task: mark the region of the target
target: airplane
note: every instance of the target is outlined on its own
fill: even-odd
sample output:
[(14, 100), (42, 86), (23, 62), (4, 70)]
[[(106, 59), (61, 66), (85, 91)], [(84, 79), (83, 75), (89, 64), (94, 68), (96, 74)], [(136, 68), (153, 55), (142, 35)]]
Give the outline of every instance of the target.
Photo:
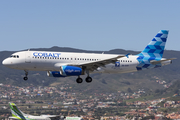
[(15, 103), (11, 103), (10, 101), (9, 106), (10, 104), (10, 108), (12, 115), (13, 116), (8, 118), (14, 120), (52, 120), (50, 119), (56, 120), (60, 120), (60, 116), (56, 115), (45, 115), (37, 116), (29, 115), (24, 113), (19, 109), (18, 108)]
[(29, 51), (31, 50), (17, 52), (13, 54), (9, 57), (4, 60), (3, 60), (2, 64), (7, 67), (15, 69), (23, 70), (25, 71), (25, 75), (24, 80), (28, 80), (28, 71), (47, 71), (47, 76), (52, 77), (61, 77), (78, 76), (76, 80), (77, 83), (83, 83), (83, 79), (79, 76), (83, 75), (87, 74), (85, 81), (88, 83), (92, 82), (92, 78), (90, 77), (90, 73), (94, 72), (107, 73), (126, 73), (139, 71), (154, 68), (160, 67), (166, 65), (171, 64), (173, 59), (177, 59), (175, 58), (169, 58), (171, 59), (162, 58), (163, 56), (165, 46), (167, 39), (168, 34), (169, 30), (160, 30), (157, 34), (145, 48), (142, 52), (136, 55), (132, 55), (128, 54), (127, 55), (113, 54), (103, 54), (85, 53), (63, 52), (59, 52), (37, 51)]

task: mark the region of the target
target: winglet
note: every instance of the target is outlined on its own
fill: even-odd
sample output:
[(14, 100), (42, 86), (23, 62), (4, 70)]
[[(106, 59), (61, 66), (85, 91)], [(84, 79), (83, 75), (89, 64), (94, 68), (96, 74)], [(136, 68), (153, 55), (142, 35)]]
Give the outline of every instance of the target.
[(129, 57), (130, 53), (129, 53), (125, 55), (128, 59)]

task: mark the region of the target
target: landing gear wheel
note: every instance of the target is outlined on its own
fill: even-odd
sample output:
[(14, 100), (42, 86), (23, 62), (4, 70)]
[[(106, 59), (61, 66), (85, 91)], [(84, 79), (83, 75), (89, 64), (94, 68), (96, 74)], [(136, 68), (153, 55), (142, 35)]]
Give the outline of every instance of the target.
[(82, 83), (83, 81), (83, 79), (81, 78), (77, 78), (76, 81), (78, 83)]
[(92, 78), (91, 77), (87, 77), (86, 80), (87, 84), (88, 83), (92, 82)]
[(28, 76), (27, 78), (28, 74), (28, 71), (27, 70), (23, 70), (25, 71), (25, 77), (23, 78), (25, 81), (28, 80)]
[(26, 81), (27, 79), (28, 81), (28, 77), (27, 77), (22, 78)]

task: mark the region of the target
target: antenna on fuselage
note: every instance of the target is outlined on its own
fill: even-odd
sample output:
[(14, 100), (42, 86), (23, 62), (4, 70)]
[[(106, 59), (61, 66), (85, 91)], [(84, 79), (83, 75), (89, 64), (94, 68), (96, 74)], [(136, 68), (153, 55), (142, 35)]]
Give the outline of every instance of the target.
[(30, 51), (30, 49), (27, 50)]

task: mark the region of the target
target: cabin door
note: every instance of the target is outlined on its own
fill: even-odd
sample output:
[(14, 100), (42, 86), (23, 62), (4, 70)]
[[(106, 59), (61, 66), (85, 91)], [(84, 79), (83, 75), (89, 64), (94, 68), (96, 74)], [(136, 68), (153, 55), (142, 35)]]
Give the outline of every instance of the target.
[(25, 62), (27, 63), (31, 63), (31, 52), (29, 51), (25, 53)]

